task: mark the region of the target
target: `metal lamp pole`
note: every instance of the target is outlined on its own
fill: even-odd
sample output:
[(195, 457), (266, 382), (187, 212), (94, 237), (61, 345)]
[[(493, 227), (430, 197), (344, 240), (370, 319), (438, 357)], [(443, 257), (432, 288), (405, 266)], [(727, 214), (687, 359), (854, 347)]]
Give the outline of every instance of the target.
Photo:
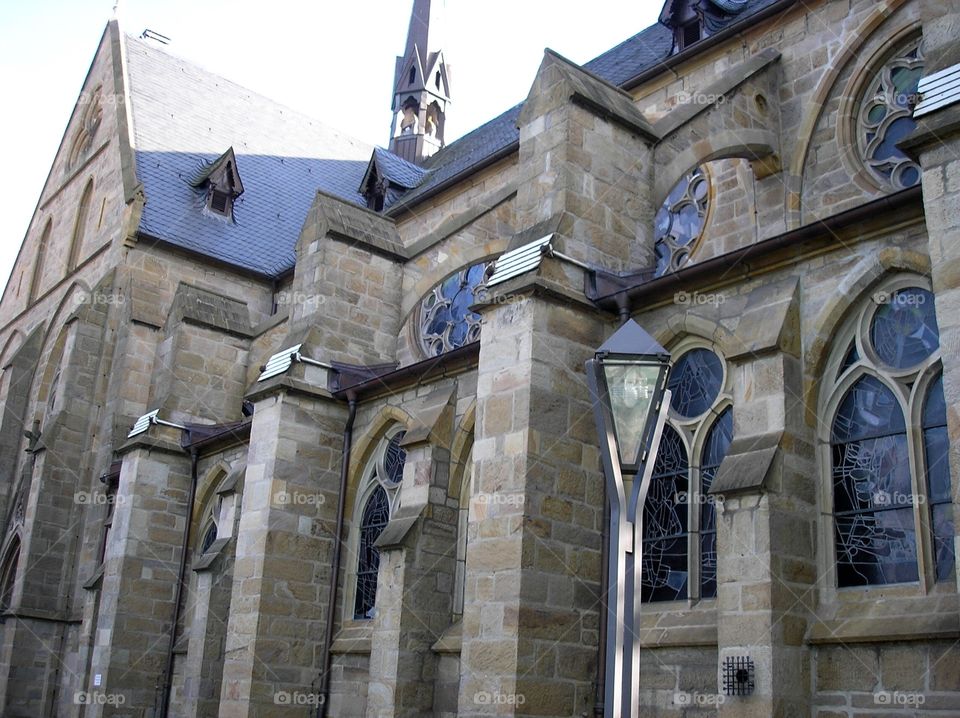
[(633, 718), (639, 695), (640, 663), (638, 632), (640, 624), (640, 577), (642, 561), (642, 513), (669, 404), (670, 394), (666, 387), (670, 364), (668, 352), (633, 320), (628, 320), (596, 353), (585, 365), (594, 406), (610, 511), (608, 563), (606, 654), (604, 718)]

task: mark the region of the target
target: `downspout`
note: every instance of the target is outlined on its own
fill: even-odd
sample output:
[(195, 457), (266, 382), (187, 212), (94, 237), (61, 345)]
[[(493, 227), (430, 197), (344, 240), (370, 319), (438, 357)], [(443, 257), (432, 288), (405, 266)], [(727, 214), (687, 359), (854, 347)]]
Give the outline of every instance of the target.
[(176, 591), (169, 642), (166, 655), (163, 686), (161, 694), (161, 702), (158, 714), (161, 718), (166, 718), (169, 714), (170, 693), (172, 688), (174, 653), (177, 626), (180, 616), (180, 606), (184, 587), (190, 535), (193, 516), (193, 507), (195, 499), (197, 484), (198, 450), (193, 446), (190, 450), (191, 456), (191, 479), (188, 503), (188, 508), (183, 535), (177, 587)]
[(330, 686), (330, 669), (332, 661), (332, 636), (335, 625), (335, 616), (342, 549), (342, 536), (345, 517), (345, 505), (352, 447), (353, 431), (357, 405), (355, 395), (348, 394), (349, 410), (343, 434), (341, 470), (331, 572), (330, 584), (328, 596), (328, 611), (322, 653), (322, 662), (319, 691), (320, 697), (316, 712), (316, 718), (325, 718), (328, 710)]

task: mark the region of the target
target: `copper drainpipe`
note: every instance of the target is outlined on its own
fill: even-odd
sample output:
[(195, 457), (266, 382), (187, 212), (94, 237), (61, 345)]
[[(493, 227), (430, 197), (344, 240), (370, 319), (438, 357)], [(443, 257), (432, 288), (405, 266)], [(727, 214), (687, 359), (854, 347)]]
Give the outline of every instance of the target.
[(330, 686), (330, 676), (332, 636), (335, 625), (335, 616), (342, 548), (342, 537), (345, 514), (345, 504), (349, 474), (349, 466), (352, 448), (353, 429), (356, 412), (356, 399), (354, 395), (348, 394), (349, 410), (343, 434), (342, 459), (335, 534), (331, 570), (326, 627), (321, 655), (323, 661), (320, 676), (319, 700), (316, 712), (316, 718), (325, 718), (328, 709)]

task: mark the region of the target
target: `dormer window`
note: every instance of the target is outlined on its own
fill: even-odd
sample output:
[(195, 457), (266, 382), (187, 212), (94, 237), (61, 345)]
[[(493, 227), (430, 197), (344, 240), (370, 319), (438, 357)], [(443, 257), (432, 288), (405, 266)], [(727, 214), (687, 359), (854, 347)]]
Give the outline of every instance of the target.
[(702, 37), (701, 21), (697, 19), (682, 25), (677, 28), (677, 38), (676, 38), (678, 50), (682, 51), (699, 41)]
[(211, 189), (208, 195), (208, 206), (210, 210), (223, 216), (232, 217), (232, 199), (229, 193), (218, 190), (211, 185)]
[(203, 167), (192, 183), (194, 187), (201, 188), (206, 191), (206, 199), (204, 211), (208, 214), (232, 220), (234, 215), (234, 205), (236, 200), (244, 191), (241, 179), (237, 170), (234, 152), (231, 148), (213, 162)]

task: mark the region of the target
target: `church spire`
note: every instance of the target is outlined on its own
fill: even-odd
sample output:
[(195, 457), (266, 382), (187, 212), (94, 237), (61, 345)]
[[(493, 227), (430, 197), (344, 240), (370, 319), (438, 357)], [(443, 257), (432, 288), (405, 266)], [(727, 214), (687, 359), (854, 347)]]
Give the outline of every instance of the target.
[(392, 108), (393, 114), (390, 145), (390, 151), (411, 162), (419, 164), (444, 146), (444, 129), (447, 109), (450, 102), (450, 69), (445, 60), (441, 37), (441, 28), (444, 0), (414, 0), (404, 55), (397, 58)]

